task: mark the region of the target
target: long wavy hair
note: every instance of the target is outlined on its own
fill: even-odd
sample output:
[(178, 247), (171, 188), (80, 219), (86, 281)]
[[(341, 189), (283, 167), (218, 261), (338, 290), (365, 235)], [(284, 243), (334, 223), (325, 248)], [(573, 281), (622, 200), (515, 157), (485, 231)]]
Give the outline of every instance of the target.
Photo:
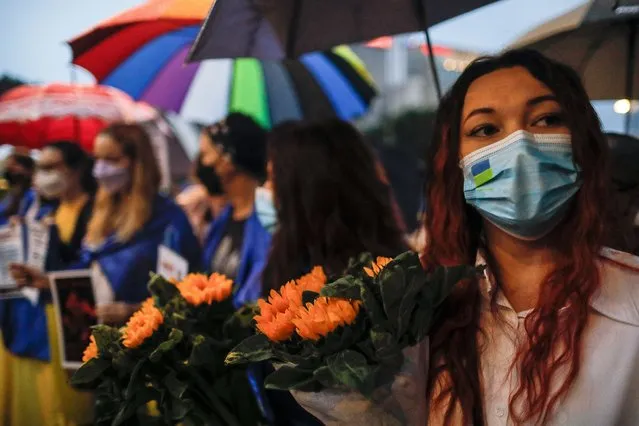
[(407, 248), (392, 211), (389, 186), (380, 180), (374, 155), (358, 131), (346, 122), (335, 119), (312, 124), (296, 123), (285, 123), (274, 129), (268, 139), (268, 158), (272, 166), (272, 180), (278, 217), (278, 227), (273, 237), (272, 248), (264, 275), (264, 293), (300, 275), (313, 265), (322, 265), (330, 274), (343, 272), (350, 258), (364, 252), (369, 252), (377, 256), (395, 256)]
[(125, 242), (131, 239), (146, 223), (151, 217), (154, 197), (158, 194), (161, 181), (161, 174), (149, 136), (143, 127), (137, 124), (115, 123), (104, 129), (100, 134), (108, 137), (121, 146), (124, 156), (131, 160), (131, 183), (126, 194), (117, 193), (113, 195), (102, 189), (98, 189), (93, 215), (88, 226), (87, 241), (94, 245), (102, 243), (108, 236), (115, 232), (118, 241)]
[[(532, 51), (516, 49), (497, 57), (481, 58), (469, 66), (442, 101), (437, 115), (435, 133), (428, 159), (426, 198), (428, 209), (425, 221), (427, 239), (424, 260), (426, 266), (466, 263), (474, 264), (478, 252), (482, 247), (482, 221), (478, 213), (465, 202), (463, 191), (463, 176), (460, 167), (460, 127), (462, 111), (467, 91), (473, 82), (482, 76), (503, 68), (522, 67), (555, 94), (571, 133), (574, 160), (580, 169), (581, 188), (573, 199), (570, 212), (553, 233), (552, 243), (558, 254), (556, 265), (541, 287), (538, 304), (525, 321), (527, 340), (519, 349), (511, 367), (518, 372), (519, 386), (511, 396), (509, 409), (514, 420), (519, 423), (530, 421), (544, 423), (562, 397), (566, 395), (579, 373), (582, 356), (581, 340), (587, 323), (590, 299), (600, 285), (596, 259), (602, 244), (606, 185), (606, 161), (607, 147), (598, 118), (590, 103), (579, 77), (572, 69)], [(461, 408), (465, 424), (484, 425), (482, 395), (479, 375), (481, 347), (477, 340), (480, 329), (480, 293), (478, 279), (459, 282), (452, 296), (445, 302), (444, 313), (431, 332), (428, 398), (435, 407), (445, 408), (446, 425), (450, 423), (456, 408)]]

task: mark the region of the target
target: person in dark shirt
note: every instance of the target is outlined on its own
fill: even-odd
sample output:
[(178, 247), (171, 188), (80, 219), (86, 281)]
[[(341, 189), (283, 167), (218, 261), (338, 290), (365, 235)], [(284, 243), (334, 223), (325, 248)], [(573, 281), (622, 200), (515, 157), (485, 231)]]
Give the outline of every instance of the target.
[(244, 303), (257, 301), (261, 293), (261, 274), (266, 261), (270, 244), (270, 234), (262, 225), (258, 219), (255, 208), (255, 192), (265, 178), (266, 170), (266, 132), (251, 117), (238, 113), (232, 113), (224, 120), (204, 129), (200, 138), (200, 157), (202, 165), (211, 169), (218, 177), (228, 204), (212, 224), (204, 243), (203, 269), (210, 273), (215, 272), (223, 274), (234, 280), (234, 303), (238, 306)]

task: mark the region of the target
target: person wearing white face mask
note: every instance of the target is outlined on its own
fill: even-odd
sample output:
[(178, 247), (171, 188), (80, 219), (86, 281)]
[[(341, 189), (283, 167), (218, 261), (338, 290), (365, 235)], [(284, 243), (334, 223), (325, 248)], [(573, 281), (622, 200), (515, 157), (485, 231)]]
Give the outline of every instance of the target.
[[(9, 387), (10, 408), (5, 416), (11, 426), (42, 424), (43, 419), (56, 418), (66, 423), (86, 423), (92, 420), (91, 399), (89, 395), (75, 391), (67, 384), (67, 374), (63, 371), (59, 358), (59, 351), (52, 345), (57, 345), (57, 335), (54, 312), (48, 292), (44, 288), (36, 303), (25, 299), (15, 299), (2, 301), (4, 313), (2, 332), (5, 345), (11, 354), (8, 370), (0, 374), (0, 380), (5, 380)], [(91, 214), (96, 185), (91, 173), (92, 159), (75, 142), (61, 141), (47, 145), (39, 156), (33, 181), (36, 193), (47, 202), (24, 204), (18, 216), (25, 224), (25, 232), (30, 232), (35, 221), (48, 226), (50, 233), (44, 268), (46, 272), (66, 269), (80, 260), (81, 248)], [(31, 268), (24, 265), (11, 265), (16, 275)]]
[[(160, 172), (149, 137), (142, 127), (134, 124), (114, 123), (100, 132), (96, 138), (94, 150), (95, 160), (93, 175), (99, 184), (92, 216), (89, 221), (80, 261), (72, 266), (78, 268), (92, 268), (98, 294), (97, 314), (100, 320), (109, 324), (122, 325), (149, 294), (147, 289), (148, 273), (156, 270), (159, 246), (164, 245), (186, 259), (191, 268), (198, 267), (200, 255), (199, 246), (186, 216), (176, 204), (159, 193)], [(46, 288), (49, 284), (47, 279), (29, 268), (14, 271), (14, 275), (19, 284)], [(49, 191), (61, 185), (51, 183), (57, 180), (46, 176), (42, 183)]]

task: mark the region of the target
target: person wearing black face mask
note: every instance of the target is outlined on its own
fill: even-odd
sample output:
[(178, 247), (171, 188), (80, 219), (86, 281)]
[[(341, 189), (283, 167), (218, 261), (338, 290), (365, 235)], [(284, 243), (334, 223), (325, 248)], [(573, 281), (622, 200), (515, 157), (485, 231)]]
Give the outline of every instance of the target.
[(201, 243), (207, 234), (211, 224), (219, 215), (226, 205), (227, 201), (220, 179), (212, 167), (208, 167), (202, 164), (200, 155), (193, 164), (194, 169), (193, 176), (194, 184), (190, 185), (177, 196), (176, 201), (180, 205), (187, 215), (197, 237)]
[(8, 185), (9, 189), (6, 195), (0, 202), (0, 225), (4, 224), (11, 217), (17, 214), (20, 208), (20, 204), (30, 188), (35, 166), (34, 160), (28, 156), (23, 154), (15, 153), (6, 160), (3, 176)]

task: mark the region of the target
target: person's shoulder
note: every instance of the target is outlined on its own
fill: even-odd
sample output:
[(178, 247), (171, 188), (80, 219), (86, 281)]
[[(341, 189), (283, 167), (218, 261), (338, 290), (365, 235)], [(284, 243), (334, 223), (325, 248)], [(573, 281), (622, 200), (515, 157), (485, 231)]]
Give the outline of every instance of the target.
[(168, 222), (172, 223), (188, 221), (186, 214), (180, 206), (172, 199), (162, 194), (157, 194), (154, 200), (153, 209), (153, 214), (154, 220), (159, 220), (163, 222), (169, 221)]
[(592, 307), (600, 313), (612, 319), (639, 327), (639, 257), (631, 254), (608, 248), (603, 248), (600, 253), (600, 268), (601, 288), (592, 299)]

